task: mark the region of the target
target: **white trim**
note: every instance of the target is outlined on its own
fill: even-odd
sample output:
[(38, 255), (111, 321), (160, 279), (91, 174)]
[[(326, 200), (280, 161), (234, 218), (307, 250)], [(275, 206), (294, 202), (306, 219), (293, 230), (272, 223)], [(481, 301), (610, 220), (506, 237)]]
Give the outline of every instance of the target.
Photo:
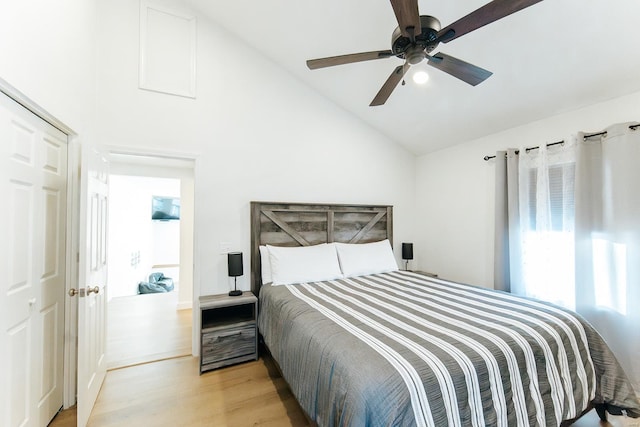
[(105, 144), (103, 146), (109, 155), (123, 155), (143, 157), (152, 157), (177, 160), (190, 161), (194, 162), (201, 156), (197, 153), (158, 149), (153, 147), (135, 147), (112, 144)]
[(78, 134), (69, 127), (41, 107), (27, 96), (0, 77), (0, 91), (32, 113), (43, 120), (67, 135), (68, 136), (74, 136)]
[(168, 174), (170, 175), (180, 174), (175, 171), (183, 170), (194, 171), (196, 162), (199, 156), (198, 154), (171, 151), (167, 150), (159, 150), (154, 148), (144, 147), (136, 148), (111, 145), (103, 146), (108, 154), (110, 162), (116, 164), (135, 164), (141, 166), (141, 174), (145, 174), (143, 170), (147, 166), (155, 167), (161, 166), (174, 171)]
[(177, 310), (190, 309), (192, 309), (193, 305), (194, 304), (190, 301), (181, 301), (183, 302), (178, 302), (177, 306)]
[(80, 178), (78, 173), (80, 164), (80, 144), (76, 136), (68, 136), (67, 185), (67, 285), (65, 292), (65, 300), (64, 311), (65, 315), (64, 364), (64, 382), (63, 408), (67, 409), (75, 405), (77, 398), (77, 374), (78, 362), (77, 355), (78, 305), (73, 302), (77, 300), (67, 296), (71, 287), (78, 288), (78, 277), (79, 237), (79, 198)]

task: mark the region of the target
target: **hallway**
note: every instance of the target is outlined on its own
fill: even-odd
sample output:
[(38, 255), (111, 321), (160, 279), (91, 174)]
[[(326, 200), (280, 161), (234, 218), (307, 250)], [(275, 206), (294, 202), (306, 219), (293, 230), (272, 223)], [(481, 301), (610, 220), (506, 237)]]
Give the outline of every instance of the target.
[(107, 370), (175, 357), (191, 355), (191, 309), (177, 310), (176, 307), (178, 295), (175, 291), (166, 293), (145, 294), (113, 298), (108, 304), (107, 357)]

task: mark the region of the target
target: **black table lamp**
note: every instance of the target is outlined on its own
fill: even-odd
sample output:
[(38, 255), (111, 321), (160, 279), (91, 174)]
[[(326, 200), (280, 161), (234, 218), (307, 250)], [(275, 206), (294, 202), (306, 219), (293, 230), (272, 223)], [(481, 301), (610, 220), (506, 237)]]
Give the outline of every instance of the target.
[(411, 243), (402, 243), (402, 259), (405, 260), (405, 270), (408, 270), (408, 262), (413, 259), (413, 244)]
[(234, 290), (229, 292), (229, 296), (239, 296), (243, 293), (241, 290), (237, 290), (237, 277), (243, 275), (243, 261), (241, 252), (229, 252), (228, 255), (228, 274), (230, 277), (234, 277)]

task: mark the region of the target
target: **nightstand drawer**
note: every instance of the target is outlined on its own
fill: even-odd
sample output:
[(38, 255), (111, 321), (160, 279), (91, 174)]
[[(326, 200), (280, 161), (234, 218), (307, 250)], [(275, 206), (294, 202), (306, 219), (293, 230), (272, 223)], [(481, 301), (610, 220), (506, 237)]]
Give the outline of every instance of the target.
[(256, 328), (254, 324), (241, 327), (231, 328), (210, 332), (204, 333), (202, 337), (202, 363), (206, 364), (254, 353), (256, 352)]

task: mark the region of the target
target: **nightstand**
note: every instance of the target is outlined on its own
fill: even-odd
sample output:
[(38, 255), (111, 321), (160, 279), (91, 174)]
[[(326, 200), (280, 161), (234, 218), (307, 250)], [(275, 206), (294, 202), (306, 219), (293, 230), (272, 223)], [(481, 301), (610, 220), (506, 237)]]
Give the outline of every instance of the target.
[(199, 297), (200, 309), (201, 343), (200, 358), (200, 373), (221, 367), (250, 360), (257, 360), (258, 356), (257, 345), (257, 298), (250, 292), (245, 292), (240, 296), (230, 296), (226, 294)]

